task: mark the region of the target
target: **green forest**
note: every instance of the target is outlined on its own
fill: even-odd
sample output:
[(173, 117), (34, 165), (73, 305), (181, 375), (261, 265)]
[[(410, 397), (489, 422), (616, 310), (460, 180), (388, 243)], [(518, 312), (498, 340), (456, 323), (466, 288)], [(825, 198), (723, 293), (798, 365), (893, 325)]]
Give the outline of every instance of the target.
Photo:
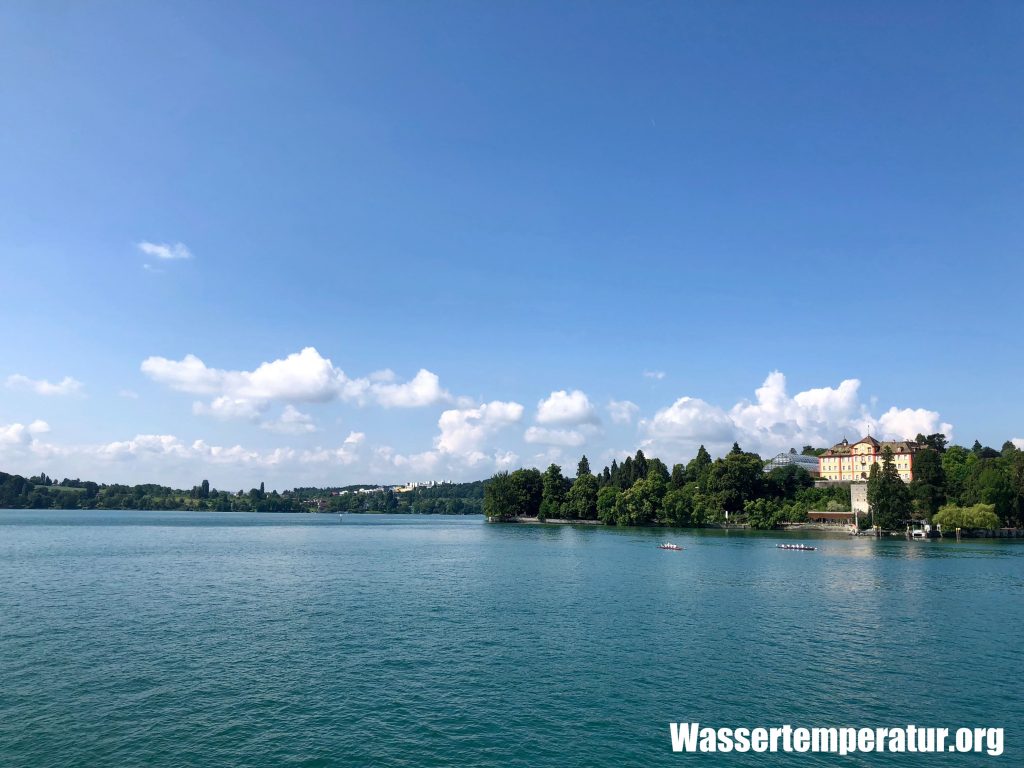
[[(806, 521), (808, 511), (849, 511), (850, 497), (848, 482), (815, 488), (811, 475), (794, 464), (764, 472), (765, 460), (735, 444), (726, 456), (713, 460), (703, 445), (691, 461), (670, 467), (657, 458), (648, 458), (641, 451), (594, 474), (585, 455), (580, 461), (573, 479), (565, 477), (560, 466), (552, 463), (545, 471), (525, 469), (495, 474), (485, 487), (483, 514), (496, 521), (526, 518), (598, 521), (608, 525), (662, 525), (684, 527), (736, 523), (762, 529)], [(976, 442), (972, 449), (948, 444), (943, 434), (917, 435), (918, 449), (913, 462), (914, 480), (908, 484), (900, 480), (890, 453), (883, 453), (883, 463), (874, 465), (868, 483), (868, 497), (874, 518), (860, 521), (866, 526), (874, 523), (887, 530), (896, 530), (913, 520), (958, 519), (972, 509), (981, 527), (1020, 525), (1024, 517), (1024, 453), (1007, 441), (999, 451)], [(825, 450), (806, 445), (801, 453), (816, 456)]]
[(298, 488), (285, 492), (266, 491), (263, 482), (259, 487), (235, 492), (213, 489), (207, 479), (187, 491), (154, 484), (127, 485), (98, 483), (65, 478), (59, 482), (43, 473), (29, 478), (0, 472), (0, 508), (178, 510), (266, 512), (375, 512), (431, 514), (481, 514), (484, 482), (479, 481), (468, 483), (442, 483), (429, 488), (418, 488), (405, 493), (363, 485), (328, 488)]

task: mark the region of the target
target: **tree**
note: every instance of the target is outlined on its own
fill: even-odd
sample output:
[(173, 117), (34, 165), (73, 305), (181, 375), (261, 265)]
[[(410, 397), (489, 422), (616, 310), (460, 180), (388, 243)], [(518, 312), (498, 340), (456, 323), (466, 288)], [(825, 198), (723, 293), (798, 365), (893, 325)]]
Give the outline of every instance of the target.
[(686, 466), (686, 478), (688, 482), (695, 482), (703, 484), (707, 474), (713, 463), (709, 453), (703, 445), (700, 446), (696, 455)]
[(776, 467), (766, 474), (764, 478), (765, 492), (779, 499), (794, 499), (799, 491), (805, 488), (813, 487), (814, 481), (810, 474), (804, 469), (797, 465), (792, 464), (781, 467)]
[(578, 464), (576, 476), (578, 478), (584, 475), (591, 475), (591, 470), (589, 461), (585, 455), (583, 455)]
[(541, 472), (533, 467), (529, 469), (519, 469), (510, 474), (513, 485), (517, 510), (517, 515), (528, 517), (534, 517), (538, 515), (543, 496), (543, 482)]
[(778, 525), (782, 516), (782, 508), (779, 502), (766, 498), (759, 498), (745, 502), (744, 508), (748, 524), (755, 529), (771, 529)]
[(1011, 477), (1002, 467), (1002, 461), (983, 461), (977, 478), (976, 485), (979, 500), (982, 504), (991, 505), (998, 517), (1007, 522), (1015, 518), (1015, 496)]
[(673, 465), (672, 471), (670, 477), (670, 487), (675, 490), (683, 488), (686, 483), (686, 476), (684, 464), (678, 463)]
[(552, 463), (545, 472), (542, 479), (542, 499), (539, 510), (538, 516), (542, 519), (562, 517), (563, 507), (565, 503), (568, 483), (562, 474), (560, 466)]
[(997, 529), (1001, 523), (992, 505), (984, 504), (979, 504), (971, 507), (959, 507), (948, 505), (942, 507), (932, 520), (945, 531), (953, 531), (957, 528), (970, 529)]
[(670, 473), (664, 462), (657, 458), (652, 458), (647, 460), (647, 472), (645, 477), (649, 477), (652, 474), (657, 474), (666, 485), (670, 482)]
[(968, 481), (971, 471), (971, 465), (977, 458), (965, 448), (958, 445), (952, 445), (942, 455), (941, 461), (946, 483), (946, 494), (948, 498), (958, 504), (965, 504), (968, 491)]
[(537, 516), (541, 504), (543, 483), (540, 472), (535, 469), (519, 469), (512, 473), (499, 472), (487, 481), (484, 486), (483, 512), (487, 518), (500, 521), (514, 519), (519, 516), (532, 517)]
[(910, 492), (906, 484), (901, 480), (895, 465), (891, 448), (887, 446), (883, 449), (881, 470), (876, 463), (872, 465), (867, 488), (868, 501), (872, 512), (874, 523), (884, 529), (889, 530), (898, 529), (908, 517), (911, 511), (911, 503)]
[(910, 485), (910, 491), (919, 512), (929, 518), (936, 513), (945, 500), (945, 474), (943, 470), (941, 454), (935, 448), (923, 448), (917, 451), (913, 461), (913, 472), (914, 478)]
[(516, 506), (517, 501), (515, 485), (508, 472), (501, 472), (496, 474), (485, 484), (484, 493), (484, 513), (487, 518), (493, 520), (507, 520), (515, 518), (517, 513)]
[(690, 526), (693, 517), (694, 497), (696, 490), (696, 484), (690, 484), (680, 487), (670, 487), (663, 500), (659, 523), (680, 527)]
[(707, 475), (706, 489), (718, 497), (723, 511), (734, 513), (742, 511), (746, 500), (761, 496), (764, 485), (763, 463), (758, 455), (740, 452), (731, 452), (725, 457), (714, 462)]
[(741, 448), (738, 443), (739, 442), (734, 442), (732, 447), (728, 455), (738, 455), (743, 453)]
[(645, 479), (648, 473), (648, 462), (642, 450), (638, 449), (633, 459), (634, 475), (634, 480)]
[(915, 437), (915, 442), (921, 445), (926, 446), (939, 453), (943, 453), (946, 449), (948, 442), (945, 435), (941, 433), (934, 433), (926, 436), (920, 433)]
[(200, 498), (204, 499), (208, 499), (210, 494), (210, 484), (208, 480), (204, 479), (201, 484), (200, 489)]
[(600, 489), (597, 498), (597, 509), (598, 519), (602, 522), (608, 525), (616, 525), (616, 509), (621, 492), (615, 485), (609, 485)]
[(565, 500), (566, 518), (575, 519), (594, 520), (598, 518), (598, 509), (597, 505), (599, 491), (597, 478), (590, 473), (578, 474), (572, 485)]
[(619, 476), (614, 481), (617, 486), (622, 490), (630, 487), (634, 481), (634, 476), (633, 461), (631, 457), (627, 456), (619, 468)]
[(615, 510), (616, 521), (618, 525), (643, 525), (652, 523), (658, 519), (661, 508), (661, 504), (667, 489), (667, 484), (662, 476), (651, 472), (646, 478), (637, 480), (632, 487), (625, 491), (618, 497)]

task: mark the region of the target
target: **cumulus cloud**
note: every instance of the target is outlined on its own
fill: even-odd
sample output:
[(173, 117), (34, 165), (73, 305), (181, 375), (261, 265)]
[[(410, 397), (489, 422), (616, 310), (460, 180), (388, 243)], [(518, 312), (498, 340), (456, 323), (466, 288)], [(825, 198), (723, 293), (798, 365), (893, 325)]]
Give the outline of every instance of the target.
[(335, 463), (347, 466), (353, 464), (360, 458), (359, 449), (365, 440), (365, 433), (352, 431), (338, 448), (319, 448), (309, 451), (304, 451), (300, 457), (300, 461), (307, 463)]
[(254, 401), (243, 398), (237, 398), (225, 396), (214, 398), (209, 404), (199, 401), (193, 402), (192, 412), (198, 415), (207, 415), (224, 420), (233, 420), (237, 419), (252, 420), (257, 419), (266, 406), (265, 402)]
[(834, 387), (813, 388), (788, 396), (785, 375), (775, 370), (756, 391), (754, 401), (743, 400), (727, 410), (693, 397), (680, 397), (672, 406), (658, 411), (652, 419), (640, 422), (646, 437), (643, 446), (673, 456), (692, 452), (701, 442), (714, 452), (720, 452), (736, 440), (745, 448), (766, 455), (800, 445), (831, 446), (845, 435), (859, 437), (869, 433), (880, 439), (911, 439), (919, 433), (942, 432), (952, 438), (953, 425), (941, 421), (939, 413), (920, 408), (891, 408), (876, 419), (859, 397), (860, 380), (846, 379)]
[(0, 448), (7, 447), (29, 447), (38, 435), (44, 434), (50, 431), (50, 426), (46, 421), (36, 420), (29, 424), (15, 423), (0, 426)]
[(60, 382), (52, 383), (45, 379), (35, 380), (21, 374), (14, 374), (7, 377), (6, 384), (8, 388), (16, 390), (27, 391), (46, 396), (63, 396), (80, 394), (83, 386), (81, 382), (69, 376), (64, 377)]
[(167, 462), (176, 463), (213, 464), (270, 468), (289, 462), (296, 458), (296, 452), (290, 448), (277, 448), (267, 451), (249, 449), (237, 444), (232, 446), (211, 445), (200, 438), (188, 444), (176, 436), (168, 434), (139, 434), (131, 439), (69, 449), (70, 453), (107, 462), (127, 462), (131, 461), (154, 465), (159, 468), (166, 467)]
[(475, 407), (451, 409), (444, 411), (439, 418), (438, 425), (440, 432), (435, 439), (435, 446), (439, 452), (459, 459), (469, 466), (477, 465), (487, 460), (488, 456), (484, 449), (487, 441), (502, 429), (520, 421), (524, 412), (524, 405), (514, 402), (493, 401)]
[(1010, 442), (1018, 449), (1024, 450), (1024, 438), (1013, 438)]
[(532, 426), (525, 431), (523, 439), (526, 443), (570, 447), (577, 447), (586, 443), (586, 437), (581, 431), (568, 429), (555, 429)]
[(264, 429), (285, 434), (304, 434), (316, 432), (317, 428), (312, 417), (289, 404), (285, 406), (284, 410), (278, 419), (266, 421), (261, 424)]
[(879, 418), (879, 431), (882, 436), (893, 439), (912, 439), (919, 434), (944, 433), (948, 439), (952, 437), (953, 426), (945, 422), (941, 422), (939, 413), (921, 408), (915, 409), (908, 408), (900, 409), (892, 407)]
[(192, 254), (185, 244), (178, 242), (172, 244), (160, 243), (155, 243), (144, 241), (136, 244), (139, 251), (147, 255), (164, 261), (175, 260), (184, 260), (192, 258)]
[(407, 455), (396, 453), (389, 447), (380, 447), (377, 453), (387, 464), (395, 468), (406, 470), (420, 478), (434, 474), (443, 459), (438, 451), (427, 451)]
[(451, 401), (451, 395), (441, 387), (437, 375), (422, 368), (411, 381), (398, 383), (392, 371), (379, 371), (370, 378), (351, 378), (311, 346), (281, 359), (265, 362), (252, 371), (211, 368), (195, 355), (188, 354), (179, 361), (153, 355), (142, 362), (141, 371), (155, 381), (182, 392), (213, 397), (210, 402), (195, 405), (194, 412), (226, 418), (254, 419), (274, 402), (319, 403), (340, 399), (363, 404), (371, 399), (384, 407), (418, 407)]
[(370, 388), (378, 403), (385, 407), (416, 407), (432, 405), (452, 400), (450, 394), (440, 386), (439, 377), (435, 374), (425, 369), (420, 369), (410, 382), (399, 384), (393, 383), (394, 373), (391, 379), (374, 381), (370, 384)]
[(496, 469), (500, 471), (514, 468), (519, 460), (519, 456), (512, 451), (496, 452), (494, 459)]
[(111, 442), (97, 446), (95, 450), (95, 455), (101, 458), (112, 460), (121, 460), (140, 457), (171, 457), (186, 458), (190, 449), (175, 436), (164, 434), (140, 434), (128, 440)]
[(680, 442), (686, 444), (697, 442), (719, 443), (731, 440), (737, 428), (725, 411), (698, 398), (685, 396), (678, 399), (669, 407), (659, 410), (652, 419), (640, 422), (649, 438), (648, 445), (652, 441)]
[(585, 424), (595, 424), (599, 421), (596, 412), (587, 395), (579, 389), (568, 393), (566, 390), (552, 391), (549, 397), (538, 402), (536, 417), (537, 424), (567, 426)]
[(618, 424), (631, 424), (636, 415), (639, 411), (639, 406), (628, 400), (618, 401), (612, 400), (608, 403), (607, 408), (612, 422)]

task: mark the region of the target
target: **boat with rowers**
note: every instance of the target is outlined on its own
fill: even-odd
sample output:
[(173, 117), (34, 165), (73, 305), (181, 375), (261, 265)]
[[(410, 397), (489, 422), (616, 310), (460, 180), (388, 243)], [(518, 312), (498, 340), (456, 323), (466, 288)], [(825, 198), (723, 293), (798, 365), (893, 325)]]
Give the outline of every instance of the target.
[(816, 547), (800, 544), (777, 544), (777, 548), (782, 549), (788, 550), (803, 551), (815, 551)]
[(682, 547), (673, 543), (667, 542), (666, 543), (660, 544), (658, 548), (663, 550), (682, 551)]

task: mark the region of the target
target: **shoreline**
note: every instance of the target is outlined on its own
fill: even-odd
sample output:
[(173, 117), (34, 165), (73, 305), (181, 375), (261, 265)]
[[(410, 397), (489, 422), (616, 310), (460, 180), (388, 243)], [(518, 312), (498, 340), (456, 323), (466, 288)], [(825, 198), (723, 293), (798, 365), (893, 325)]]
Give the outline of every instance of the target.
[[(842, 526), (818, 523), (797, 523), (785, 525), (777, 528), (757, 529), (747, 524), (718, 523), (698, 526), (671, 526), (658, 524), (629, 526), (623, 528), (646, 529), (702, 530), (736, 530), (781, 533), (811, 532), (841, 534), (854, 538), (868, 537), (875, 538), (907, 538), (906, 532), (901, 530), (881, 531), (881, 537), (877, 536), (869, 530), (863, 531), (853, 530), (848, 526)], [(499, 520), (485, 517), (484, 521), (489, 524), (594, 526), (612, 528), (620, 526), (610, 526), (598, 520), (575, 520), (552, 518), (542, 521), (535, 517), (518, 517), (513, 519)], [(1002, 528), (994, 530), (982, 529), (961, 530), (960, 538), (976, 539), (981, 538), (1024, 538), (1024, 528)], [(949, 540), (957, 541), (956, 532), (945, 536), (933, 537), (927, 541)]]

